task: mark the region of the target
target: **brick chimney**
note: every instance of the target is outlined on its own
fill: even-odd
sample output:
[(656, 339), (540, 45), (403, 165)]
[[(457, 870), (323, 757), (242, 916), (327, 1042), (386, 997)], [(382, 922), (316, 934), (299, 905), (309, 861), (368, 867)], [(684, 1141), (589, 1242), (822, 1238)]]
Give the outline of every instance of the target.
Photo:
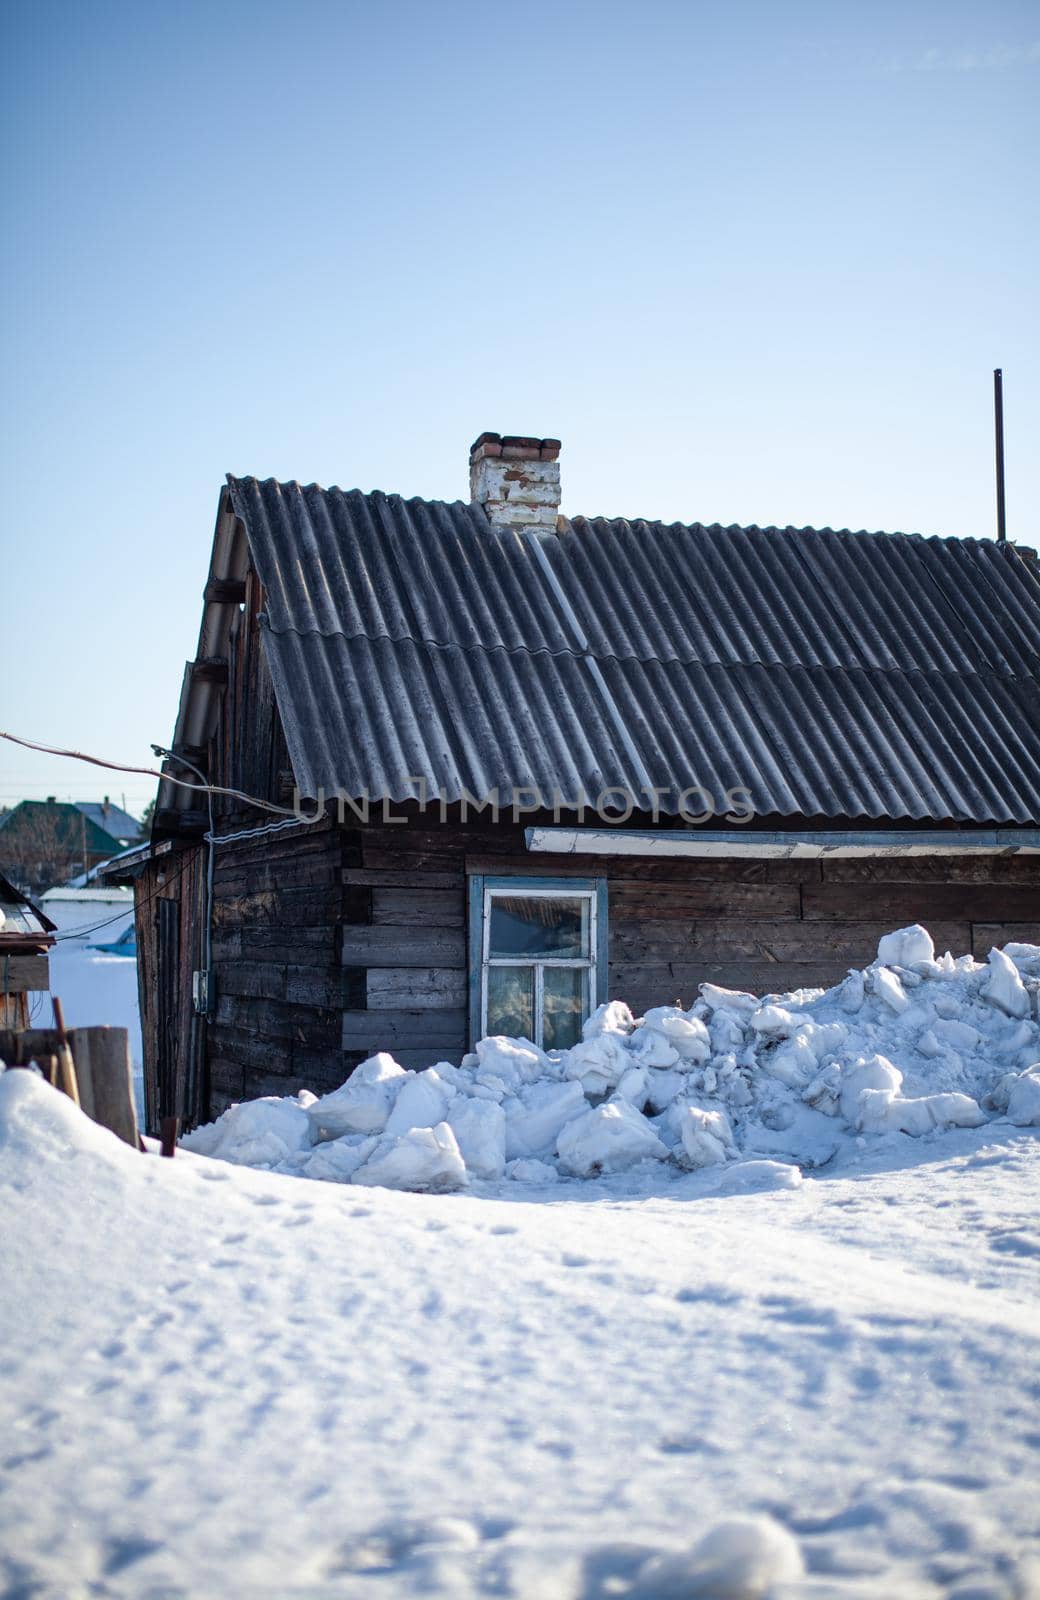
[(483, 506), (492, 522), (516, 528), (528, 527), (555, 532), (560, 500), (559, 439), (541, 439), (484, 432), (475, 441), (470, 450), (470, 490), (472, 504)]

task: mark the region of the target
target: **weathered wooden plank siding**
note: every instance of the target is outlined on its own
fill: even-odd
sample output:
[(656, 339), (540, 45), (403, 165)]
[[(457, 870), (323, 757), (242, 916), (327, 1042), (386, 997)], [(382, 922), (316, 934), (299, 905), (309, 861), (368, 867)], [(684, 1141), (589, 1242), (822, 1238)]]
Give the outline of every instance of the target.
[(210, 1111), (214, 1116), (236, 1099), (261, 1093), (292, 1094), (305, 1087), (320, 1092), (337, 1086), (343, 1079), (341, 1033), (346, 979), (340, 953), (344, 834), (330, 822), (218, 846), (214, 880), (213, 949), (217, 1001), (207, 1029), (210, 1069)]
[(1040, 920), (1024, 923), (974, 923), (972, 929), (972, 953), (978, 961), (986, 960), (992, 947), (1002, 947), (1012, 942), (1040, 945)]

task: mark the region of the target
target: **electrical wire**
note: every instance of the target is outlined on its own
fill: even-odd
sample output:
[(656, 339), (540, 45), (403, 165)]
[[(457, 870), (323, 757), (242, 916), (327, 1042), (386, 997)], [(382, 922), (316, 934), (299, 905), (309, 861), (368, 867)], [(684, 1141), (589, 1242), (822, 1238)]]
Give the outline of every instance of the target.
[[(317, 816), (309, 818), (297, 817), (251, 829), (237, 831), (233, 833), (212, 835), (212, 842), (217, 845), (279, 832), (295, 826), (306, 827), (324, 820), (324, 812)], [(205, 839), (210, 840), (211, 836), (206, 834)]]
[[(253, 807), (298, 820), (294, 811), (237, 789), (189, 781), (155, 769), (116, 763), (82, 752), (50, 746), (20, 737), (0, 730), (0, 738), (32, 750), (81, 761), (110, 770), (144, 775), (193, 791), (236, 798)], [(173, 754), (158, 746), (153, 746), (157, 753)]]
[[(89, 927), (75, 929), (53, 935), (53, 942), (58, 943), (80, 938), (103, 929), (133, 913), (140, 907), (146, 906), (170, 886), (168, 881), (138, 902), (135, 895), (135, 904), (107, 919)], [(173, 879), (173, 883), (179, 882), (191, 863), (191, 857), (186, 855), (185, 860)]]
[[(115, 771), (136, 773), (151, 776), (197, 793), (205, 793), (210, 799), (209, 813), (210, 825), (202, 840), (210, 847), (210, 856), (215, 846), (243, 839), (259, 837), (293, 827), (310, 826), (324, 819), (323, 811), (313, 818), (301, 817), (298, 812), (235, 789), (207, 784), (198, 768), (162, 746), (152, 745), (156, 753), (181, 762), (197, 775), (200, 781), (191, 782), (154, 769), (124, 765), (81, 752), (53, 747), (0, 731), (0, 738), (27, 748), (65, 758), (74, 759)], [(227, 834), (217, 834), (214, 829), (211, 799), (215, 794), (239, 799), (254, 807), (276, 813), (284, 819), (280, 822)], [(125, 910), (92, 926), (54, 935), (52, 943), (58, 943), (81, 938), (101, 930), (123, 919), (129, 912)], [(160, 894), (158, 890), (135, 905), (134, 909), (146, 905)], [(187, 860), (173, 881), (178, 881), (187, 869)]]
[[(320, 817), (299, 819), (295, 817), (253, 829), (242, 830), (227, 834), (208, 834), (203, 837), (205, 842), (219, 845), (278, 832), (297, 826), (312, 826), (325, 818)], [(78, 938), (100, 930), (121, 920), (136, 908), (128, 908), (114, 916), (90, 927), (73, 930), (53, 936), (55, 943)], [(162, 891), (158, 890), (138, 902), (144, 907)], [(187, 859), (173, 881), (177, 882), (187, 869), (189, 863)]]

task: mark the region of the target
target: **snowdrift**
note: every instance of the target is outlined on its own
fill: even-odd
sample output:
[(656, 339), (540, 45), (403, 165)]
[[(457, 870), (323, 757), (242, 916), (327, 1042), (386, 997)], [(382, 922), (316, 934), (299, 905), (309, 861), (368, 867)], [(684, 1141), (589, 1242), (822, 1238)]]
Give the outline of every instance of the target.
[[(798, 1182), (800, 1169), (823, 1166), (848, 1142), (885, 1134), (919, 1137), (1004, 1116), (1019, 1126), (1040, 1126), (1040, 947), (1018, 943), (992, 951), (987, 962), (935, 953), (928, 931), (915, 925), (882, 937), (875, 963), (829, 990), (810, 989), (762, 997), (703, 984), (692, 1008), (657, 1007), (638, 1019), (619, 1000), (602, 1005), (585, 1024), (582, 1042), (566, 1052), (544, 1052), (524, 1038), (486, 1037), (457, 1065), (445, 1061), (421, 1072), (406, 1071), (383, 1051), (364, 1061), (338, 1090), (319, 1098), (309, 1093), (242, 1103), (182, 1140), (186, 1149), (218, 1159), (312, 1178), (421, 1191), (454, 1190), (477, 1180), (546, 1183), (618, 1173), (651, 1161), (687, 1171), (717, 1167), (726, 1187), (756, 1186), (762, 1180)], [(775, 1163), (794, 1169), (777, 1177)]]

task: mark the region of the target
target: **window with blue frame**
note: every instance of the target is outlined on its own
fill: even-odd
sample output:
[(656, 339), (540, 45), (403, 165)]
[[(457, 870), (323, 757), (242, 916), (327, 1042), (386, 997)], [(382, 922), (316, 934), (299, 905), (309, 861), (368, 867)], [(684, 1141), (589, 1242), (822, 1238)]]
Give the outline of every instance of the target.
[(606, 880), (475, 877), (470, 880), (469, 944), (471, 1032), (474, 1038), (497, 1034), (528, 1038), (544, 1049), (566, 1049), (580, 1040), (583, 1022), (606, 996)]

